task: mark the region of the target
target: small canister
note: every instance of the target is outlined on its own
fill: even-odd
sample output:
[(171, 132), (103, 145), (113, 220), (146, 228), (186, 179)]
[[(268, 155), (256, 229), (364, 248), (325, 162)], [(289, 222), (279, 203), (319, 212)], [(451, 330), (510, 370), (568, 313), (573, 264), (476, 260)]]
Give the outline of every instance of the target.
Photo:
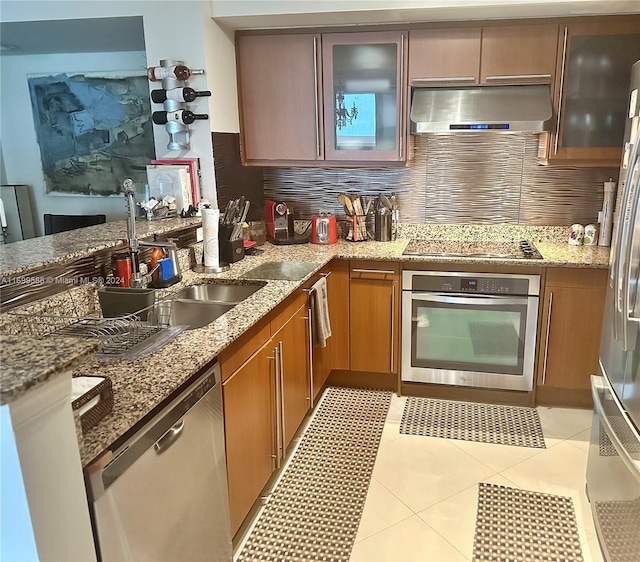
[(392, 215), (385, 209), (380, 209), (375, 215), (375, 240), (384, 242), (391, 241), (392, 237)]
[(583, 241), (583, 245), (588, 246), (596, 245), (598, 240), (598, 228), (595, 224), (590, 224), (585, 226), (584, 231)]
[(113, 253), (112, 262), (113, 274), (116, 286), (126, 288), (130, 287), (130, 282), (132, 274), (131, 255), (129, 252)]
[(569, 245), (582, 245), (585, 232), (584, 226), (580, 224), (573, 224), (569, 229), (569, 237), (568, 241)]

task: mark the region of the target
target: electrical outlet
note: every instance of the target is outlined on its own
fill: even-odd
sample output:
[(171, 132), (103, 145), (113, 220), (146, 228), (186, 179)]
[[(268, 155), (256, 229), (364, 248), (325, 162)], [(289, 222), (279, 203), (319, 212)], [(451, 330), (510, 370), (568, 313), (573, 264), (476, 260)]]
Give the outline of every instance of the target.
[(320, 215), (325, 214), (334, 214), (332, 210), (327, 208), (321, 208), (320, 207), (319, 212)]

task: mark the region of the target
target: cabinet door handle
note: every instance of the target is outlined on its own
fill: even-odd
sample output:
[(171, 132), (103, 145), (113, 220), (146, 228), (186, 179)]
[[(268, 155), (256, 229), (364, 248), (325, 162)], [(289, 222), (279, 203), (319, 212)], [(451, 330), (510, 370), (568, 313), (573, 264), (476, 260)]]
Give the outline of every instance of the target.
[(269, 357), (270, 360), (274, 362), (274, 376), (273, 380), (274, 386), (273, 420), (272, 429), (274, 437), (272, 447), (273, 470), (278, 469), (280, 465), (279, 446), (280, 438), (278, 406), (279, 402), (279, 366), (280, 362), (279, 355), (279, 349), (276, 345), (274, 348), (274, 355)]
[(318, 75), (317, 52), (317, 37), (314, 35), (313, 42), (313, 58), (314, 80), (315, 111), (316, 146), (316, 151), (318, 158), (322, 158), (321, 144), (320, 137), (319, 108), (318, 85)]
[(400, 115), (398, 123), (399, 139), (399, 155), (401, 160), (405, 155), (405, 144), (404, 146), (405, 136), (402, 125), (405, 117), (405, 111), (404, 80), (404, 41), (405, 37), (403, 32), (401, 35), (400, 62), (400, 78), (399, 85), (400, 91), (399, 95), (400, 99)]
[[(324, 278), (326, 279), (330, 276), (332, 272), (330, 271), (328, 272), (322, 273), (318, 273), (319, 276)], [(303, 289), (304, 292), (309, 293), (310, 293), (312, 289), (310, 288), (306, 288), (308, 289)]]
[(280, 390), (280, 400), (279, 405), (280, 427), (280, 458), (284, 460), (285, 452), (285, 421), (286, 423), (285, 413), (284, 378), (283, 342), (279, 340), (278, 345), (280, 364), (279, 376)]
[(429, 83), (452, 82), (476, 82), (476, 76), (462, 76), (460, 77), (440, 77), (418, 78), (413, 78), (411, 83)]
[(496, 75), (486, 76), (484, 80), (505, 80), (528, 79), (551, 79), (551, 74), (547, 73), (542, 74), (527, 74), (505, 75)]
[(391, 308), (391, 335), (390, 333), (391, 340), (391, 351), (390, 368), (390, 372), (393, 373), (394, 371), (394, 352), (395, 348), (394, 344), (395, 336), (395, 281), (392, 285)]
[(312, 315), (313, 311), (309, 307), (307, 316), (302, 318), (307, 319), (308, 339), (308, 349), (309, 365), (308, 372), (309, 394), (307, 398), (311, 410), (314, 406), (314, 384), (313, 361), (313, 345), (312, 322)]
[(567, 49), (568, 31), (568, 27), (565, 26), (564, 30), (563, 49), (559, 92), (556, 131), (554, 146), (554, 155), (556, 155), (558, 151), (561, 117), (564, 82), (565, 69)]
[(543, 373), (542, 382), (543, 386), (546, 382), (547, 364), (550, 332), (551, 317), (552, 313), (553, 297), (553, 292), (551, 291), (549, 295), (549, 303), (547, 321), (545, 343), (545, 349), (543, 367)]

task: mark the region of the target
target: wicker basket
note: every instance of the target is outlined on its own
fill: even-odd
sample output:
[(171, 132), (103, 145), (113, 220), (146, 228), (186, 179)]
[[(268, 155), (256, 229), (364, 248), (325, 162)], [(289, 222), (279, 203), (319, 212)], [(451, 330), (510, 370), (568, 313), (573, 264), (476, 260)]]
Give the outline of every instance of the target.
[(91, 428), (98, 424), (101, 419), (112, 411), (114, 402), (111, 381), (108, 377), (99, 376), (105, 379), (87, 392), (72, 402), (72, 406), (73, 410), (77, 410), (97, 396), (101, 396), (99, 402), (81, 415), (80, 420), (83, 432), (87, 431)]

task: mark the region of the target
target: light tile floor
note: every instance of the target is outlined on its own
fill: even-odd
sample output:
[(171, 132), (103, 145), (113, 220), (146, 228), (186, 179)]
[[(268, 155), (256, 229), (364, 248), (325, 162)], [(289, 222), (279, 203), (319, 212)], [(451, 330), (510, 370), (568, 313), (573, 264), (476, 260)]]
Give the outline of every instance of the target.
[(591, 416), (591, 410), (538, 407), (547, 449), (539, 449), (479, 443), (399, 434), (399, 427), (406, 398), (394, 395), (381, 441), (363, 514), (350, 562), (453, 561), (472, 560), (478, 481), (566, 496), (573, 498), (585, 562), (602, 561), (585, 491), (585, 478)]

